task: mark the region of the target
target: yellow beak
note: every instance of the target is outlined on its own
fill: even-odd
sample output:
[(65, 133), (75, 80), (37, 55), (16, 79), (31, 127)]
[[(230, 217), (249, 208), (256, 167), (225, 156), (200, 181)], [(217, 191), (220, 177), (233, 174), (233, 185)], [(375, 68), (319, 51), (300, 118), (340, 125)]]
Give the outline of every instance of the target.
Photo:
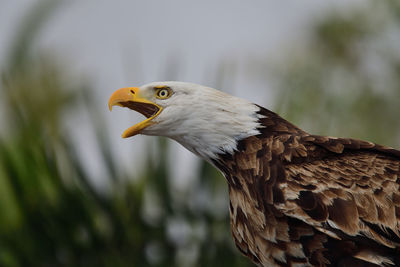
[(122, 135), (123, 138), (127, 138), (135, 135), (141, 133), (142, 130), (155, 123), (153, 119), (159, 115), (162, 110), (162, 107), (140, 96), (140, 88), (136, 87), (128, 87), (119, 89), (112, 94), (109, 100), (108, 105), (110, 112), (113, 106), (127, 107), (140, 113), (144, 115), (147, 119), (131, 127), (124, 131)]

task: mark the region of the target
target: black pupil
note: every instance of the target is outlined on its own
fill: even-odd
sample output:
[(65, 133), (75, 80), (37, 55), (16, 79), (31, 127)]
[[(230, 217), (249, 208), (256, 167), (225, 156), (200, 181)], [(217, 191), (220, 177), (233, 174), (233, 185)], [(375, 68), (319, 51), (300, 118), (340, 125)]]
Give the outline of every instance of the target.
[(167, 94), (165, 90), (161, 90), (160, 92), (160, 96), (162, 96), (163, 97), (167, 95), (165, 94)]

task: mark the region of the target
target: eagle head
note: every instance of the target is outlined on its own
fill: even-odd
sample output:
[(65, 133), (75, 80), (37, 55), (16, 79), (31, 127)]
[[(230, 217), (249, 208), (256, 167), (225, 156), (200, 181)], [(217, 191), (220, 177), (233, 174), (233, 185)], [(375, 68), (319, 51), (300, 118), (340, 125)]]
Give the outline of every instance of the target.
[(242, 139), (259, 133), (259, 107), (251, 102), (235, 97), (212, 88), (195, 84), (182, 82), (154, 82), (140, 87), (130, 87), (122, 88), (113, 93), (109, 100), (109, 110), (114, 106), (126, 107), (141, 113), (147, 118), (143, 121), (130, 127), (122, 133), (123, 138), (131, 137), (138, 134), (164, 136), (175, 140), (191, 151), (207, 160), (211, 160), (224, 153), (233, 153), (237, 146), (237, 142)]

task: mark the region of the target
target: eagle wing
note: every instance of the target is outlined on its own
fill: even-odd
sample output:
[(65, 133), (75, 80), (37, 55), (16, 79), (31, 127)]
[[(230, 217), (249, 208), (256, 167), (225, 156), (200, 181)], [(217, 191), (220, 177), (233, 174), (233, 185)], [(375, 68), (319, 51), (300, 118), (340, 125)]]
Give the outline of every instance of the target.
[(213, 163), (224, 173), (229, 185), (231, 224), (232, 232), (237, 247), (257, 264), (271, 266), (287, 265), (291, 266), (302, 265), (325, 266), (331, 264), (340, 264), (337, 266), (374, 266), (393, 265), (400, 266), (400, 239), (399, 235), (400, 209), (400, 151), (359, 140), (310, 135), (268, 110), (261, 108), (260, 115), (262, 114), (260, 134), (241, 140), (234, 155), (224, 154)]
[[(319, 231), (326, 234), (339, 245), (339, 250), (346, 248), (353, 257), (380, 265), (385, 264), (399, 264), (399, 257), (396, 252), (400, 244), (400, 193), (399, 189), (400, 177), (400, 151), (359, 140), (307, 135), (303, 136), (295, 136), (279, 138), (282, 142), (284, 149), (280, 154), (285, 172), (285, 182), (276, 184), (275, 192), (282, 192), (283, 202), (274, 204), (278, 209), (286, 215), (296, 218), (312, 226)], [(330, 244), (320, 244), (326, 248)]]

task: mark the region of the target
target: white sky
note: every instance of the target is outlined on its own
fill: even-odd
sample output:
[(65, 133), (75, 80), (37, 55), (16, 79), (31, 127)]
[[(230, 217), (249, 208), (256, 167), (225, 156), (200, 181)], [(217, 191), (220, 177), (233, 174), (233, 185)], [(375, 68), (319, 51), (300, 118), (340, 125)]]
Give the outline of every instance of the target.
[[(142, 84), (153, 81), (175, 79), (215, 86), (216, 71), (222, 60), (232, 68), (234, 81), (227, 82), (225, 88), (220, 88), (268, 107), (270, 104), (268, 96), (271, 92), (269, 86), (256, 80), (244, 70), (249, 58), (271, 58), (286, 50), (281, 47), (290, 47), (301, 39), (312, 21), (333, 9), (347, 10), (352, 4), (361, 4), (362, 0), (287, 0), (283, 1), (261, 0), (240, 1), (226, 0), (213, 0), (191, 1), (184, 0), (160, 1), (151, 0), (145, 1), (76, 1), (66, 1), (50, 19), (38, 40), (38, 47), (56, 53), (77, 73), (89, 76), (96, 90), (96, 98), (104, 109), (100, 110), (110, 123), (110, 132), (115, 149), (114, 154), (124, 165), (128, 164), (134, 174), (140, 169), (140, 162), (143, 158), (144, 142), (148, 142), (151, 137), (135, 137), (131, 139), (121, 139), (120, 134), (135, 121), (141, 120), (140, 116), (128, 111), (119, 110), (109, 114), (106, 105), (109, 95), (117, 88)], [(38, 0), (0, 0), (0, 67), (6, 57), (6, 53), (16, 28), (25, 14)], [(98, 159), (94, 158), (96, 146), (91, 140), (91, 133), (86, 125), (87, 118), (83, 115), (75, 119), (77, 140), (81, 144), (82, 154), (97, 180), (97, 184), (101, 184), (101, 166)], [(194, 156), (179, 146), (174, 144), (171, 162), (178, 181), (190, 181), (191, 166), (195, 163)], [(179, 71), (175, 74), (167, 75), (169, 58), (179, 58)]]

